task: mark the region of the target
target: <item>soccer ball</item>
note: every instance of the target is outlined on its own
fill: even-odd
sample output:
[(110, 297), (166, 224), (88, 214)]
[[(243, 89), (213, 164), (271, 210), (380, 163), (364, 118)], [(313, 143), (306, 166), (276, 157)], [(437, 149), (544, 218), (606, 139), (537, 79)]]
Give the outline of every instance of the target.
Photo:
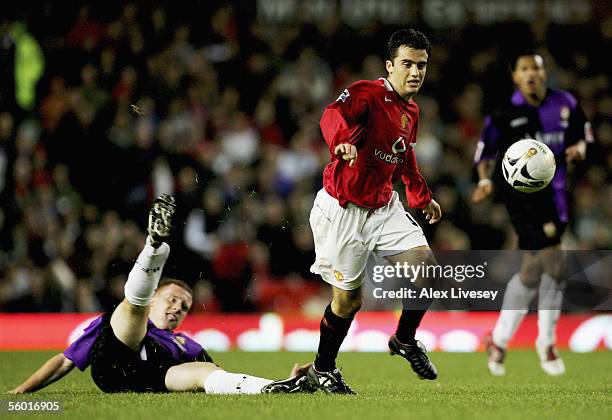
[(550, 148), (543, 143), (532, 139), (525, 139), (514, 143), (509, 147), (504, 155), (502, 163), (502, 170), (505, 180), (515, 189), (521, 192), (528, 193), (532, 193), (543, 189), (549, 184), (555, 174), (556, 166), (554, 155)]

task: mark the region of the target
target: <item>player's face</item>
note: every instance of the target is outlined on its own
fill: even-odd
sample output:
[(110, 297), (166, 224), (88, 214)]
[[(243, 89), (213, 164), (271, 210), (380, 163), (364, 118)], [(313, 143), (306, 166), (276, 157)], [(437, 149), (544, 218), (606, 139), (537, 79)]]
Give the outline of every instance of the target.
[(388, 79), (395, 90), (403, 97), (408, 99), (418, 92), (424, 80), (427, 68), (428, 56), (426, 50), (415, 49), (407, 46), (400, 46), (393, 61), (386, 60), (386, 68), (389, 74)]
[(538, 55), (526, 55), (518, 58), (515, 68), (512, 74), (514, 82), (525, 98), (540, 101), (544, 99), (546, 88), (546, 72), (544, 66), (543, 58)]
[(183, 288), (174, 284), (169, 284), (156, 292), (151, 304), (150, 309), (149, 317), (156, 327), (161, 329), (172, 330), (176, 329), (181, 323), (187, 314), (192, 304), (192, 296)]

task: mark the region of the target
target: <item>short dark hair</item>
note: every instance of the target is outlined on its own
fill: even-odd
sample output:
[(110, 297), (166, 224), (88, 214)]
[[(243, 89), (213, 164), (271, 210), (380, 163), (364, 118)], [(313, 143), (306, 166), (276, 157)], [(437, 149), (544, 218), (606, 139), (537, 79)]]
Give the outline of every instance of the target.
[(386, 55), (388, 56), (385, 58), (391, 61), (397, 56), (398, 49), (402, 46), (407, 46), (414, 49), (422, 50), (426, 50), (429, 59), (431, 56), (431, 46), (427, 37), (420, 31), (411, 28), (409, 29), (402, 29), (397, 31), (392, 34), (387, 43)]
[(518, 61), (521, 57), (541, 56), (543, 61), (543, 56), (534, 49), (524, 49), (522, 50), (516, 51), (511, 54), (509, 58), (509, 68), (511, 72), (515, 72)]
[(185, 282), (181, 280), (173, 278), (167, 278), (163, 280), (159, 282), (159, 284), (156, 291), (158, 291), (165, 287), (166, 287), (173, 284), (184, 289), (186, 291), (193, 297), (193, 289)]

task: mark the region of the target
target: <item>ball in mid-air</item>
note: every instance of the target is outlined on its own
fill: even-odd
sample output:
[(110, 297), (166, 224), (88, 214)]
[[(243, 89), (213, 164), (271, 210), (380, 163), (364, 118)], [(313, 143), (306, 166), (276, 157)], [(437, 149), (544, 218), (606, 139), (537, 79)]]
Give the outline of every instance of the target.
[(555, 173), (556, 167), (555, 158), (553, 153), (548, 146), (541, 142), (533, 139), (524, 139), (514, 143), (509, 147), (504, 155), (502, 163), (502, 170), (505, 180), (515, 189), (521, 192), (530, 193), (541, 190), (549, 184)]

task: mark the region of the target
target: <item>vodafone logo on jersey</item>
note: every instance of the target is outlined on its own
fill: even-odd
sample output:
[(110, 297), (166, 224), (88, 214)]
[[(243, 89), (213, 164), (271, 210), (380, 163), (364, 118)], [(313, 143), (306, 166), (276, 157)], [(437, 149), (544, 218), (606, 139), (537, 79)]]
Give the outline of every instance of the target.
[(374, 151), (374, 156), (387, 163), (392, 164), (399, 164), (403, 163), (403, 159), (399, 157), (389, 153), (386, 153), (381, 150), (377, 148)]
[(404, 137), (401, 136), (393, 143), (392, 148), (393, 154), (385, 152), (375, 147), (374, 156), (387, 163), (392, 164), (401, 164), (404, 160), (400, 157), (395, 155), (405, 152), (407, 148)]
[(394, 154), (406, 152), (407, 148), (403, 137), (400, 136), (394, 143), (392, 146), (392, 150)]

